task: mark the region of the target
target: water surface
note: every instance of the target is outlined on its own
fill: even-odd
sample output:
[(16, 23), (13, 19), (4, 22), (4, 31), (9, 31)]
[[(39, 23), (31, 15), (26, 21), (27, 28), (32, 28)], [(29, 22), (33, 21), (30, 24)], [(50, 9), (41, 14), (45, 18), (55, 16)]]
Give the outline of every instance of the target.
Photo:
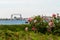
[(26, 20), (0, 20), (0, 25), (12, 25), (15, 24), (13, 25), (18, 24), (25, 24)]

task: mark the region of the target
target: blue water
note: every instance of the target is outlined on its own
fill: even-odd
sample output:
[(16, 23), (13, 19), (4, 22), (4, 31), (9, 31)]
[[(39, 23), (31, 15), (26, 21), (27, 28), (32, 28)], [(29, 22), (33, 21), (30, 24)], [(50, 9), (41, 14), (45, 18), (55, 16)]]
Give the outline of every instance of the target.
[(0, 25), (10, 25), (21, 24), (25, 24), (26, 20), (0, 20)]

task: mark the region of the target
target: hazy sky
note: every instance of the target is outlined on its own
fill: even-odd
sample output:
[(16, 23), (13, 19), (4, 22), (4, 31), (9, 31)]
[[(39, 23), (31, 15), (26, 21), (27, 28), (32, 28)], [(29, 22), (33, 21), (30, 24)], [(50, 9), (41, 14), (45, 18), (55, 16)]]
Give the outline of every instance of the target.
[(0, 0), (0, 18), (10, 18), (10, 15), (15, 13), (16, 14), (20, 13), (20, 15), (21, 13), (23, 17), (29, 17), (35, 15), (43, 15), (41, 14), (46, 15), (51, 15), (53, 13), (60, 13), (60, 0)]

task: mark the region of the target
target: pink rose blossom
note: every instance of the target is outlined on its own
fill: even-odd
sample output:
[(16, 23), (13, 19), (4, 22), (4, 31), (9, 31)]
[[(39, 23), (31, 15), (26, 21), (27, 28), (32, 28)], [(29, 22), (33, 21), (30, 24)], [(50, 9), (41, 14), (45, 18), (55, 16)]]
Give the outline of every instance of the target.
[(37, 29), (34, 27), (32, 27), (33, 32), (35, 30)]
[(28, 18), (28, 21), (31, 22), (32, 20), (32, 18)]
[(52, 28), (54, 24), (51, 20), (49, 23), (50, 28), (51, 26)]
[(56, 17), (56, 14), (52, 14), (52, 17)]

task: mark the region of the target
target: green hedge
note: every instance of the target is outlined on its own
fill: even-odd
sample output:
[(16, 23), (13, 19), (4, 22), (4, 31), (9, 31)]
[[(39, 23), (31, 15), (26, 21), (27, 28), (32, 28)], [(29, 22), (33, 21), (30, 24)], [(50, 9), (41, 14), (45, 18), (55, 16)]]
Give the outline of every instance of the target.
[[(25, 29), (25, 27), (31, 28), (31, 25), (29, 24), (23, 24), (21, 25), (0, 25), (0, 30), (7, 30), (16, 31), (20, 31)], [(29, 30), (30, 30), (30, 29), (29, 28)]]

